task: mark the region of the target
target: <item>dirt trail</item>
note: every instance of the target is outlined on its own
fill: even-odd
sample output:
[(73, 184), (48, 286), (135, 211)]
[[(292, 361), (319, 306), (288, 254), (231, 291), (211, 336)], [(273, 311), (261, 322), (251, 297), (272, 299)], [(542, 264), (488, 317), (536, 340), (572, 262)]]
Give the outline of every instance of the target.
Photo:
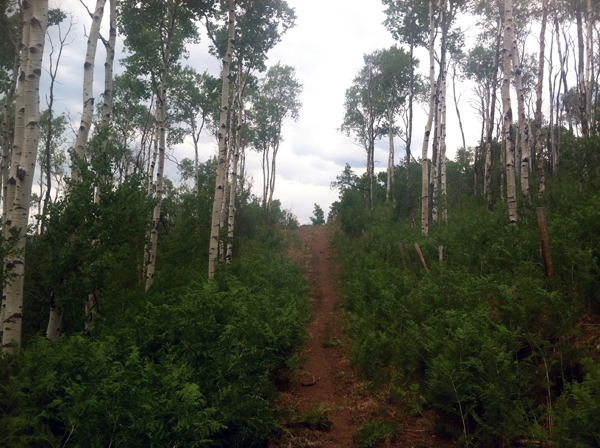
[(308, 340), (300, 356), (305, 360), (296, 376), (291, 392), (283, 393), (276, 406), (280, 408), (295, 408), (298, 415), (306, 414), (312, 406), (331, 411), (328, 416), (332, 425), (327, 431), (317, 430), (313, 427), (301, 429), (294, 427), (290, 428), (290, 437), (272, 445), (292, 448), (305, 447), (359, 447), (354, 438), (357, 429), (371, 420), (392, 419), (399, 422), (401, 430), (400, 438), (392, 443), (384, 443), (380, 446), (411, 447), (445, 447), (451, 445), (432, 434), (433, 417), (426, 414), (416, 418), (400, 412), (398, 406), (387, 399), (385, 391), (370, 391), (367, 383), (363, 383), (349, 362), (348, 338), (343, 332), (345, 321), (336, 307), (338, 297), (333, 283), (338, 269), (331, 259), (332, 251), (329, 235), (331, 229), (326, 226), (303, 226), (296, 231), (303, 248), (291, 254), (294, 261), (304, 263), (308, 278), (313, 284), (311, 299), (314, 312), (308, 330)]

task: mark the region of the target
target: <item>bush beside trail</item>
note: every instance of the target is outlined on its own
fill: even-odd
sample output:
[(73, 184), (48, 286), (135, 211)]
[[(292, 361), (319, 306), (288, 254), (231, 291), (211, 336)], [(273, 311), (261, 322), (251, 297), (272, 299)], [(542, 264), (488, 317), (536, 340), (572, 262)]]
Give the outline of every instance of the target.
[[(342, 294), (350, 319), (349, 331), (352, 342), (352, 360), (366, 379), (389, 388), (389, 399), (416, 413), (425, 408), (436, 410), (438, 431), (453, 435), (460, 446), (497, 446), (522, 441), (551, 441), (556, 447), (599, 445), (597, 404), (598, 392), (598, 349), (583, 342), (581, 320), (598, 321), (600, 283), (598, 275), (600, 194), (582, 195), (572, 191), (551, 195), (553, 203), (547, 208), (555, 275), (546, 279), (534, 206), (522, 212), (520, 224), (508, 225), (505, 207), (491, 213), (474, 198), (449, 203), (450, 224), (435, 223), (425, 238), (419, 228), (412, 229), (402, 211), (392, 205), (379, 203), (370, 211), (358, 190), (346, 189), (335, 207), (340, 228), (335, 244), (342, 271)], [(423, 270), (413, 243), (419, 244), (430, 271)], [(408, 269), (405, 270), (398, 244), (402, 243)], [(443, 264), (438, 261), (438, 246), (443, 246)]]

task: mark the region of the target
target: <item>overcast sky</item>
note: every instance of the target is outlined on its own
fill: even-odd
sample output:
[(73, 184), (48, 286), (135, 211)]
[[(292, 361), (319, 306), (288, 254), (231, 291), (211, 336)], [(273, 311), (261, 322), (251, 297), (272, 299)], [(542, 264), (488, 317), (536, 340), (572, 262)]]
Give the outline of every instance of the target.
[[(292, 211), (302, 224), (309, 223), (316, 202), (327, 212), (330, 204), (338, 198), (338, 192), (330, 189), (330, 184), (348, 163), (358, 172), (363, 172), (366, 159), (364, 150), (338, 131), (343, 117), (344, 93), (363, 64), (363, 54), (391, 46), (395, 42), (382, 24), (384, 18), (382, 0), (287, 0), (291, 7), (295, 8), (297, 17), (295, 28), (288, 31), (280, 44), (269, 53), (269, 66), (278, 62), (296, 67), (298, 80), (303, 84), (299, 121), (285, 121), (282, 132), (284, 140), (278, 153), (277, 176), (274, 197), (281, 200), (283, 207)], [(73, 34), (74, 42), (65, 49), (58, 79), (56, 107), (67, 109), (75, 120), (80, 118), (82, 79), (86, 40), (83, 28), (89, 30), (90, 20), (77, 0), (63, 0), (53, 4), (73, 13), (77, 22)], [(200, 45), (191, 49), (189, 59), (184, 62), (199, 71), (207, 70), (216, 76), (220, 74), (220, 62), (208, 54), (208, 44), (205, 39)], [(467, 101), (471, 94), (470, 90), (463, 92), (461, 113), (467, 125), (467, 146), (475, 145), (478, 138), (479, 126)], [(453, 159), (455, 151), (462, 143), (453, 107), (449, 103), (448, 116), (448, 157)], [(254, 179), (254, 193), (260, 196), (262, 189), (262, 173), (258, 154), (247, 150), (247, 171)], [(417, 107), (413, 130), (413, 153), (419, 157), (425, 122), (425, 113)], [(103, 73), (104, 49), (101, 44), (98, 50), (94, 93), (98, 97), (103, 88)], [(378, 140), (375, 157), (376, 170), (386, 170), (388, 139)], [(216, 152), (216, 143), (207, 135), (202, 148), (201, 160), (205, 161)], [(175, 148), (174, 155), (179, 160), (185, 157), (194, 157), (191, 144), (185, 144)], [(179, 181), (175, 164), (168, 162), (165, 174), (175, 182)], [(396, 139), (396, 164), (405, 152), (400, 140)], [(45, 108), (43, 78), (41, 107)], [(416, 55), (423, 61), (428, 57), (424, 52)], [(87, 0), (86, 3), (91, 10), (96, 2)], [(122, 40), (116, 58), (122, 57)], [(424, 73), (426, 62), (417, 69)]]

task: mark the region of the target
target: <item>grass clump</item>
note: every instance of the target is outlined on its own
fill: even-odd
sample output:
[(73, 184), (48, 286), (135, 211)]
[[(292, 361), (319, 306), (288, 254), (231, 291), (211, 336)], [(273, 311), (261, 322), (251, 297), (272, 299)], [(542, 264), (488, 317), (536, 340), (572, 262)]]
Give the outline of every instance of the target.
[(385, 420), (381, 421), (370, 421), (366, 424), (358, 429), (355, 435), (355, 439), (361, 448), (374, 448), (383, 443), (393, 442), (398, 438), (400, 431), (398, 423), (392, 420)]
[(310, 405), (307, 412), (298, 416), (295, 421), (295, 425), (309, 428), (314, 430), (325, 431), (329, 429), (334, 425), (330, 418), (334, 409), (326, 403), (318, 403), (316, 404)]

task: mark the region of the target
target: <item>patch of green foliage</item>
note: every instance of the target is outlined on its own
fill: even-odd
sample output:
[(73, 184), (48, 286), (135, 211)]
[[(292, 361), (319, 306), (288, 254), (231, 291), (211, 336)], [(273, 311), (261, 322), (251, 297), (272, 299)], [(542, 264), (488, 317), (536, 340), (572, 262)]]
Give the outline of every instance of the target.
[(304, 339), (304, 323), (308, 315), (307, 287), (297, 267), (259, 247), (257, 242), (248, 258), (235, 263), (210, 284), (199, 282), (173, 293), (142, 294), (130, 295), (128, 304), (108, 319), (111, 325), (93, 339), (81, 334), (62, 337), (53, 345), (39, 336), (0, 367), (2, 416), (0, 420), (0, 431), (6, 438), (2, 444), (17, 447), (47, 443), (83, 446), (163, 447), (176, 445), (193, 446), (260, 446), (268, 436), (279, 428), (278, 418), (270, 404), (276, 393), (272, 380), (287, 365), (287, 361)]
[[(453, 435), (459, 445), (499, 446), (520, 439), (537, 440), (550, 438), (561, 446), (597, 446), (598, 361), (580, 362), (587, 349), (574, 343), (578, 333), (576, 324), (584, 315), (600, 311), (598, 259), (600, 255), (600, 196), (597, 192), (599, 164), (591, 155), (584, 173), (565, 169), (559, 178), (549, 176), (546, 200), (533, 197), (527, 206), (520, 196), (519, 224), (509, 226), (506, 206), (496, 201), (494, 212), (489, 212), (482, 198), (471, 197), (473, 168), (461, 162), (448, 163), (448, 176), (456, 177), (447, 197), (449, 223), (434, 222), (427, 238), (409, 224), (405, 198), (397, 195), (396, 205), (383, 203), (385, 186), (381, 178), (373, 208), (361, 188), (364, 178), (346, 182), (335, 208), (340, 229), (336, 237), (337, 255), (341, 265), (344, 305), (350, 316), (351, 359), (368, 381), (389, 384), (390, 396), (414, 412), (424, 408), (436, 410), (439, 430)], [(546, 206), (554, 270), (553, 278), (545, 277), (535, 206)], [(422, 267), (413, 243), (418, 243), (429, 269)], [(581, 192), (576, 179), (587, 175), (588, 182)], [(406, 270), (397, 244), (404, 246)], [(438, 247), (443, 246), (443, 263), (438, 262)], [(535, 192), (537, 177), (533, 173), (531, 189)], [(415, 199), (417, 216), (421, 204)], [(407, 185), (398, 174), (398, 184)], [(442, 198), (436, 195), (438, 208)], [(589, 142), (577, 143), (588, 148)], [(413, 173), (420, 170), (415, 163)]]
[(325, 431), (330, 429), (333, 425), (333, 423), (330, 418), (334, 409), (326, 403), (317, 403), (309, 406), (309, 408), (306, 413), (295, 415), (290, 424), (292, 426), (309, 428), (314, 430)]
[(325, 224), (324, 213), (323, 209), (317, 204), (315, 202), (314, 207), (313, 216), (310, 217), (310, 218), (312, 225), (321, 225)]
[(587, 371), (583, 381), (574, 383), (568, 386), (567, 391), (558, 401), (553, 413), (553, 417), (556, 425), (552, 438), (553, 445), (559, 448), (575, 448), (596, 446), (600, 445), (600, 390), (600, 366), (589, 358), (582, 361)]
[(400, 431), (398, 423), (392, 420), (385, 420), (381, 421), (370, 421), (362, 427), (358, 428), (355, 435), (355, 439), (361, 448), (374, 448), (386, 442), (393, 442), (398, 438)]
[[(154, 201), (147, 193), (147, 179), (133, 174), (119, 182), (113, 174), (125, 150), (102, 144), (102, 133), (89, 142), (90, 163), (78, 162), (83, 181), (71, 182), (65, 196), (50, 206), (43, 218), (46, 231), (28, 238), (24, 310), (24, 342), (22, 348), (0, 360), (0, 446), (21, 447), (71, 446), (78, 447), (264, 446), (270, 437), (281, 430), (281, 418), (271, 404), (277, 395), (276, 379), (288, 371), (305, 336), (305, 323), (309, 315), (308, 286), (299, 267), (288, 262), (286, 256), (289, 240), (281, 230), (294, 226), (295, 218), (275, 201), (270, 214), (244, 190), (236, 200), (239, 205), (234, 260), (230, 267), (222, 263), (215, 281), (207, 283), (207, 254), (215, 170), (211, 160), (201, 167), (198, 195), (166, 181), (161, 213), (155, 285), (146, 293), (141, 272)], [(61, 337), (52, 344), (44, 338), (51, 298), (55, 299), (63, 319)], [(84, 301), (91, 293), (96, 296), (98, 307), (93, 331), (85, 332)], [(100, 201), (94, 201), (94, 190), (100, 189)]]

